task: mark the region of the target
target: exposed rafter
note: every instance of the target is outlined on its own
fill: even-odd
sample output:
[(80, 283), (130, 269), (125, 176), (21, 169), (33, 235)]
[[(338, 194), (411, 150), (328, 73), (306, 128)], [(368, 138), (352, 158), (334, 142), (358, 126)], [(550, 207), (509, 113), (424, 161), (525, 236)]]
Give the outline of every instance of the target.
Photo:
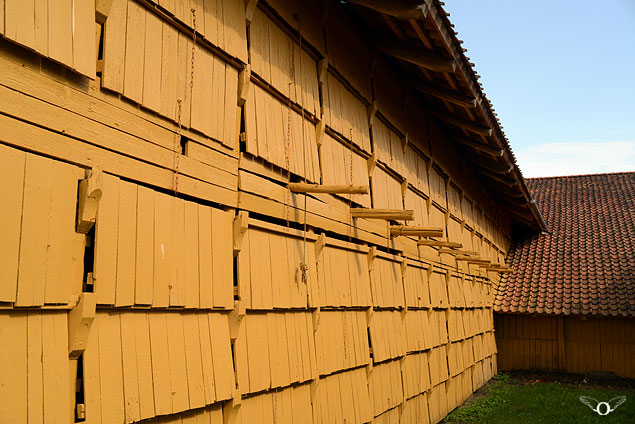
[(423, 47), (415, 46), (403, 41), (380, 39), (376, 39), (373, 44), (376, 49), (385, 54), (423, 67), (430, 70), (438, 72), (454, 72), (456, 64), (455, 60), (447, 58), (438, 53), (425, 50)]
[(430, 114), (443, 121), (457, 126), (483, 136), (491, 136), (492, 132), (492, 128), (480, 124), (441, 110), (430, 107), (428, 107), (427, 110)]
[(423, 93), (429, 95), (439, 98), (466, 108), (474, 108), (478, 103), (477, 99), (473, 97), (464, 95), (453, 90), (442, 88), (435, 84), (431, 84), (423, 81), (413, 81), (408, 82), (410, 86)]
[(420, 0), (348, 0), (348, 3), (356, 4), (362, 6), (372, 9), (376, 11), (402, 19), (421, 19), (426, 17), (428, 12), (428, 7), (426, 3)]

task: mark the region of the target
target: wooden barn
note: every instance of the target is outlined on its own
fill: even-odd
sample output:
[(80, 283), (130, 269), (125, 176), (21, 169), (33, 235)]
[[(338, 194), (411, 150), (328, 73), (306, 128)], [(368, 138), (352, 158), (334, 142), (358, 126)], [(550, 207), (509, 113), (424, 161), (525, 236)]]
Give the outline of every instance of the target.
[(549, 232), (513, 241), (507, 259), (516, 271), (502, 280), (495, 302), (495, 322), (499, 369), (528, 369), (582, 373), (611, 373), (635, 379), (635, 172), (623, 173), (528, 179), (527, 183), (548, 223)]
[(368, 423), (436, 423), (497, 372), (492, 304), (514, 235), (547, 228), (518, 169), (508, 143), (441, 2), (434, 0), (154, 0), (0, 0), (0, 422), (5, 423)]

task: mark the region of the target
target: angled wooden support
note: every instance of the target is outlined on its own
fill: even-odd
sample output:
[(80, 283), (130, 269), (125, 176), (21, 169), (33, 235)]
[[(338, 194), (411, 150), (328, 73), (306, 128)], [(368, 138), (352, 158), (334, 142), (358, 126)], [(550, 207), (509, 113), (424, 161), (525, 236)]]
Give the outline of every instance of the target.
[(319, 148), (321, 146), (324, 139), (325, 132), (326, 126), (324, 122), (324, 120), (319, 120), (316, 126), (316, 143)]
[(456, 142), (460, 144), (470, 148), (489, 155), (495, 157), (502, 157), (504, 153), (504, 150), (500, 148), (474, 140), (471, 138), (461, 135), (456, 134), (452, 134), (450, 137)]
[(353, 218), (379, 219), (392, 220), (407, 220), (409, 221), (414, 219), (414, 211), (412, 210), (381, 209), (359, 208), (351, 208), (351, 214)]
[(246, 314), (246, 309), (244, 301), (234, 301), (234, 309), (230, 312), (229, 316), (229, 320), (230, 338), (232, 341), (237, 339), (239, 334), (241, 325), (244, 323), (244, 318)]
[(87, 234), (95, 223), (97, 211), (102, 195), (102, 172), (100, 168), (93, 168), (88, 177), (80, 182), (79, 186), (77, 215), (76, 232), (83, 234)]
[(437, 118), (443, 121), (457, 126), (480, 135), (487, 136), (491, 136), (493, 131), (491, 127), (485, 126), (473, 121), (459, 117), (451, 113), (440, 110), (433, 108), (425, 108), (428, 112)]
[(86, 348), (90, 329), (95, 316), (96, 304), (94, 293), (84, 292), (80, 294), (79, 303), (69, 312), (68, 319), (68, 340), (69, 358), (78, 358), (84, 352)]
[(249, 220), (249, 215), (247, 211), (239, 211), (235, 217), (233, 223), (233, 253), (234, 257), (240, 252), (242, 248), (242, 244), (244, 236), (248, 228)]
[(328, 57), (324, 57), (318, 60), (318, 81), (320, 85), (324, 84), (326, 81), (327, 74), (328, 68)]
[(421, 246), (439, 247), (452, 248), (462, 248), (463, 246), (461, 243), (445, 241), (431, 240), (420, 240), (416, 243)]
[(396, 226), (390, 226), (390, 232), (392, 236), (402, 236), (435, 237), (443, 237), (444, 231), (442, 228), (435, 228), (416, 226), (405, 226), (400, 225)]
[(255, 12), (258, 1), (259, 0), (245, 0), (245, 17), (247, 25), (248, 27), (253, 20), (254, 12)]
[(373, 42), (375, 48), (381, 52), (390, 56), (415, 64), (430, 70), (438, 72), (454, 72), (456, 68), (456, 64), (455, 60), (447, 58), (437, 53), (426, 50), (422, 47), (415, 46), (409, 43), (401, 41), (393, 40), (378, 39)]
[(374, 100), (371, 105), (367, 106), (367, 113), (369, 126), (372, 127), (375, 119), (378, 107), (377, 102), (378, 101)]
[(424, 1), (418, 0), (349, 0), (348, 2), (369, 8), (381, 13), (403, 19), (424, 19), (427, 15), (429, 10), (427, 5)]
[(368, 194), (369, 189), (367, 185), (324, 185), (305, 183), (291, 183), (286, 186), (291, 191), (297, 193), (314, 193), (347, 194)]
[(445, 100), (451, 103), (467, 108), (473, 108), (477, 106), (478, 100), (474, 97), (464, 95), (456, 91), (440, 87), (438, 85), (414, 80), (407, 83), (412, 87), (422, 93)]
[(238, 88), (237, 105), (240, 107), (244, 105), (247, 99), (250, 86), (251, 74), (251, 64), (245, 64), (243, 69), (239, 72), (238, 79)]
[(447, 254), (458, 255), (469, 256), (473, 256), (478, 254), (478, 252), (462, 250), (458, 250), (445, 248), (440, 248), (438, 251), (439, 254)]
[(99, 24), (104, 24), (109, 14), (112, 4), (112, 0), (95, 0), (95, 21)]
[(369, 158), (367, 160), (367, 165), (369, 178), (371, 178), (372, 180), (373, 175), (377, 162), (376, 157), (376, 153), (373, 152)]

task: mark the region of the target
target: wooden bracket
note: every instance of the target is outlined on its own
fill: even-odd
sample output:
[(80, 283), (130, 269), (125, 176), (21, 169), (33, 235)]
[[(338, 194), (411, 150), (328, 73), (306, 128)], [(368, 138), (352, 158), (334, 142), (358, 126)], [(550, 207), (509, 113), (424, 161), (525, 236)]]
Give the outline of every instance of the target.
[(258, 0), (245, 0), (245, 20), (248, 27), (253, 20), (254, 13), (257, 5), (258, 4)]
[(319, 307), (314, 311), (312, 312), (312, 316), (313, 332), (315, 333), (317, 330), (319, 326), (320, 322), (321, 308)]
[(95, 0), (95, 21), (99, 24), (104, 24), (109, 14), (111, 8), (112, 0)]
[(405, 198), (407, 192), (408, 186), (408, 181), (406, 178), (405, 180), (401, 182), (401, 190), (402, 198)]
[(369, 271), (373, 271), (374, 267), (374, 262), (376, 255), (376, 250), (377, 250), (375, 246), (372, 246), (369, 250), (368, 255), (367, 253), (368, 263), (368, 267)]
[(229, 321), (230, 337), (232, 341), (237, 339), (241, 325), (243, 324), (246, 313), (246, 307), (243, 301), (239, 300), (234, 302), (234, 309), (230, 312), (229, 317)]
[(316, 143), (319, 148), (322, 144), (324, 138), (325, 132), (325, 124), (323, 120), (319, 120), (316, 126)]
[(408, 236), (431, 237), (443, 237), (444, 231), (442, 228), (435, 228), (416, 226), (412, 226), (394, 225), (390, 227), (390, 234), (393, 236)]
[(315, 242), (315, 255), (316, 259), (320, 258), (322, 254), (323, 249), (326, 243), (326, 236), (324, 233), (320, 234)]
[(88, 336), (92, 323), (95, 317), (96, 302), (94, 293), (85, 292), (80, 295), (79, 303), (69, 312), (68, 319), (68, 340), (69, 358), (77, 358), (83, 353), (87, 346)]
[(243, 68), (239, 73), (238, 78), (237, 105), (241, 108), (245, 103), (248, 96), (250, 86), (251, 74), (251, 64), (245, 64)]
[(102, 194), (102, 172), (100, 168), (95, 167), (90, 171), (90, 175), (79, 183), (79, 187), (76, 232), (83, 234), (87, 234), (95, 223), (96, 219), (97, 211)]
[(367, 159), (367, 163), (369, 178), (372, 179), (372, 178), (377, 161), (376, 158), (376, 153), (372, 153), (370, 157)]
[(367, 108), (368, 119), (369, 125), (371, 128), (373, 125), (374, 120), (376, 116), (377, 110), (377, 101), (374, 100), (371, 105), (370, 104)]
[(240, 211), (235, 217), (233, 223), (233, 253), (234, 257), (241, 251), (243, 242), (244, 236), (248, 228), (249, 220), (249, 215), (247, 211)]
[(326, 56), (318, 60), (318, 81), (320, 85), (323, 85), (326, 81), (327, 74), (328, 68), (328, 57)]
[(377, 219), (394, 220), (401, 220), (410, 221), (414, 219), (414, 210), (373, 209), (371, 208), (351, 208), (351, 216), (354, 218)]
[(241, 400), (240, 402), (241, 395), (236, 396), (237, 390), (233, 393), (232, 400), (223, 403), (223, 424), (238, 424), (242, 422), (240, 416)]
[(403, 152), (405, 155), (407, 148), (407, 147), (409, 143), (409, 136), (407, 132), (403, 138), (402, 136), (402, 146)]

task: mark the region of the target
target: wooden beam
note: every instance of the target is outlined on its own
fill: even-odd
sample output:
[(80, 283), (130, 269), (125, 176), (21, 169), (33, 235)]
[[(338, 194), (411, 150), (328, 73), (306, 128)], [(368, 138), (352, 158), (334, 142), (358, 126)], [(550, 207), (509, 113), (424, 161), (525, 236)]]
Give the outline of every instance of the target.
[(439, 98), (466, 108), (474, 108), (478, 103), (477, 99), (471, 96), (464, 95), (456, 91), (440, 87), (438, 85), (429, 83), (422, 81), (410, 81), (408, 84), (420, 92)]
[(414, 219), (414, 211), (412, 210), (379, 209), (359, 208), (351, 208), (351, 214), (353, 218), (379, 219), (394, 220), (407, 220), (409, 221)]
[(420, 246), (440, 247), (453, 248), (462, 248), (463, 246), (461, 243), (445, 241), (431, 240), (420, 240), (416, 243)]
[(489, 264), (492, 262), (490, 261), (485, 259), (472, 256), (463, 255), (459, 255), (454, 258), (458, 261), (463, 261), (471, 263), (476, 263)]
[(391, 226), (390, 231), (391, 235), (396, 236), (409, 236), (432, 237), (443, 237), (444, 231), (442, 228), (435, 228), (415, 226), (400, 226)]
[(438, 251), (439, 254), (449, 254), (458, 255), (471, 256), (476, 255), (479, 253), (472, 251), (459, 250), (444, 248), (440, 248)]
[(456, 142), (460, 144), (470, 148), (489, 155), (495, 157), (502, 157), (504, 153), (504, 149), (492, 146), (488, 144), (482, 143), (465, 136), (456, 134), (453, 134), (449, 136)]
[(418, 65), (430, 70), (438, 72), (454, 72), (457, 63), (452, 59), (447, 58), (435, 52), (428, 51), (421, 47), (414, 46), (406, 42), (379, 39), (374, 42), (374, 47), (381, 52), (390, 56)]
[(425, 109), (431, 114), (437, 118), (443, 121), (457, 126), (483, 136), (492, 136), (492, 127), (484, 126), (478, 123), (462, 118), (450, 113), (433, 108), (429, 107)]
[(357, 4), (394, 17), (402, 19), (422, 19), (426, 17), (428, 13), (428, 8), (426, 3), (420, 0), (348, 0), (348, 3)]
[(324, 185), (304, 183), (291, 183), (286, 186), (290, 191), (298, 193), (319, 193), (342, 194), (368, 194), (369, 188), (365, 185)]
[(505, 174), (509, 174), (514, 168), (507, 163), (506, 161), (502, 163), (496, 159), (485, 156), (469, 154), (465, 154), (465, 159), (469, 162), (475, 165), (496, 173)]
[(489, 178), (499, 182), (510, 187), (514, 187), (518, 185), (518, 182), (515, 180), (511, 180), (502, 176), (502, 175), (490, 171), (481, 167), (477, 167), (474, 171)]

